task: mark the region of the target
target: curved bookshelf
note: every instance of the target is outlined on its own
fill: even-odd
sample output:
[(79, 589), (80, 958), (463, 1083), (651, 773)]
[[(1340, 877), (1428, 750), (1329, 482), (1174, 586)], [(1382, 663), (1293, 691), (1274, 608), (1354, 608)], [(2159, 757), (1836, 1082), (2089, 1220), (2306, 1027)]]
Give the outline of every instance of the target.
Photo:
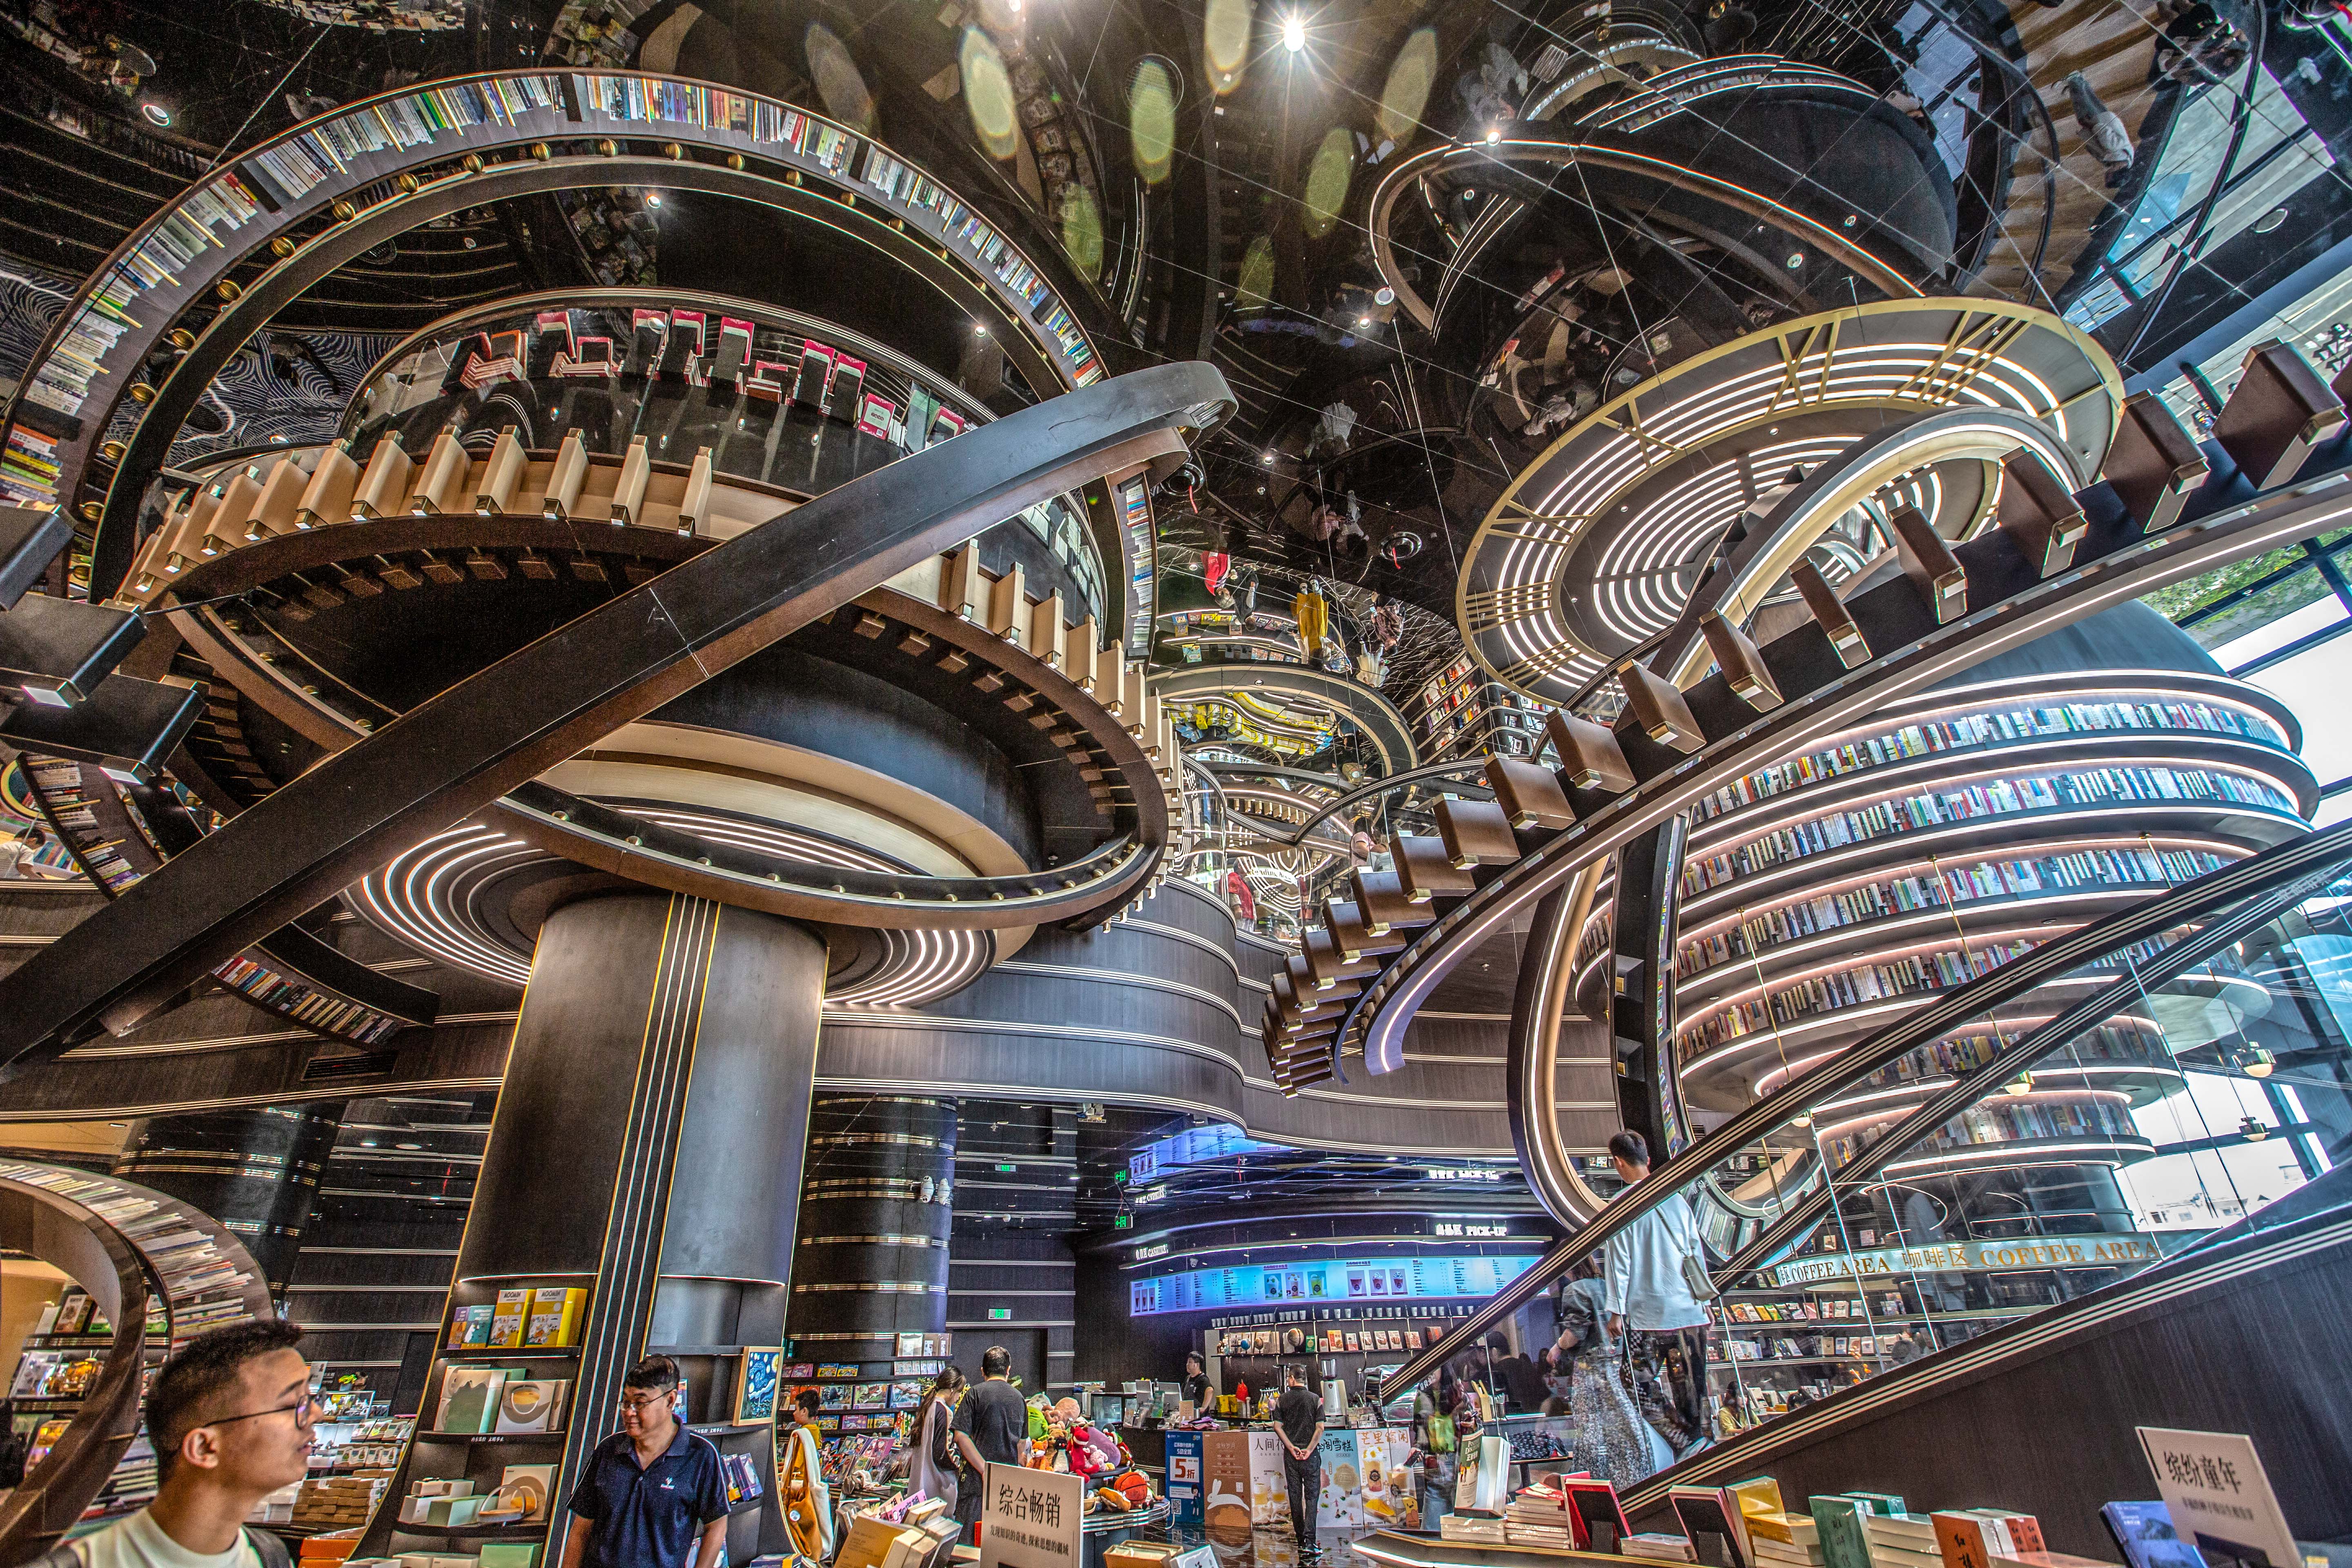
[[(16, 1489), (0, 1500), (0, 1561), (19, 1562), (44, 1551), (92, 1512), (139, 1432), (138, 1405), (145, 1361), (167, 1346), (147, 1335), (152, 1303), (163, 1310), (171, 1345), (205, 1330), (276, 1315), (260, 1271), (236, 1238), (208, 1215), (150, 1189), (76, 1168), (0, 1161), (0, 1239), (57, 1267), (85, 1289), (113, 1328), (98, 1380), (79, 1401), (42, 1401), (43, 1409), (74, 1412), (67, 1430)], [(142, 1493), (119, 1489), (102, 1517), (145, 1503), (152, 1484)]]

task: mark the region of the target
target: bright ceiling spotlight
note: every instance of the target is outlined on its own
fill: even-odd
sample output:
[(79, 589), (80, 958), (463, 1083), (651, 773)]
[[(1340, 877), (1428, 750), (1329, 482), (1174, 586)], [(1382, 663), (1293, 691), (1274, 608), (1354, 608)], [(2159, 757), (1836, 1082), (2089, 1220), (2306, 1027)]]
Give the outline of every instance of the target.
[(985, 337), (989, 335), (989, 330), (985, 323), (975, 323), (973, 327), (974, 335), (980, 337)]
[(1368, 315), (1359, 317), (1357, 324), (1360, 328), (1370, 328), (1372, 324), (1372, 318)]
[(2260, 1047), (2250, 1047), (2243, 1055), (2242, 1063), (2244, 1071), (2250, 1076), (2259, 1079), (2270, 1076), (2274, 1067), (2274, 1056), (2268, 1048)]
[(159, 127), (168, 127), (172, 121), (172, 115), (163, 106), (153, 100), (146, 100), (140, 105), (141, 112), (151, 122)]
[(663, 205), (660, 194), (656, 192), (648, 192), (645, 199), (647, 208), (658, 208)]
[(1489, 128), (1486, 132), (1485, 140), (1490, 145), (1498, 143), (1502, 133), (1499, 128)]
[(1295, 53), (1303, 51), (1307, 42), (1305, 22), (1297, 12), (1286, 14), (1283, 20), (1281, 33), (1284, 47), (1289, 51)]

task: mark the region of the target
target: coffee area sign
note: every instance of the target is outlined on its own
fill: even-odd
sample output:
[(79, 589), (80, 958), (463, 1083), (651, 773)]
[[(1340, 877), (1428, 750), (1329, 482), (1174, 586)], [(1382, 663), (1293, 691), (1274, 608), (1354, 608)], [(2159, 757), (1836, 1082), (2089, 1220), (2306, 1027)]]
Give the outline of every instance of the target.
[(1987, 1241), (1942, 1242), (1910, 1247), (1868, 1249), (1790, 1259), (1770, 1270), (1775, 1284), (1782, 1288), (1823, 1280), (1938, 1271), (2090, 1266), (2130, 1266), (2153, 1262), (2161, 1255), (2152, 1238), (2137, 1234), (2094, 1234), (2067, 1237), (2025, 1237)]

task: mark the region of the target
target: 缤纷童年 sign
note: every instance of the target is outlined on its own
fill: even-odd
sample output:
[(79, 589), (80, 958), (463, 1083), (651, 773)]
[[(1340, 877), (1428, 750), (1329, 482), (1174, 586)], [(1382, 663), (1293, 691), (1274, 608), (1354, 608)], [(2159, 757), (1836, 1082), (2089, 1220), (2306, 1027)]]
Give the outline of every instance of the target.
[(986, 1470), (980, 1541), (982, 1568), (1081, 1568), (1085, 1483), (1079, 1476), (991, 1462)]
[(2177, 1535), (2202, 1550), (2209, 1561), (2228, 1557), (2248, 1564), (2266, 1562), (2273, 1568), (2300, 1563), (2304, 1559), (2248, 1436), (2140, 1426), (2137, 1430)]
[(1917, 1247), (1866, 1249), (1802, 1258), (1782, 1263), (1770, 1271), (1776, 1285), (1782, 1288), (1821, 1280), (1927, 1271), (2142, 1264), (2154, 1261), (2161, 1255), (2153, 1238), (2135, 1234), (2092, 1234), (2076, 1236), (1933, 1243)]

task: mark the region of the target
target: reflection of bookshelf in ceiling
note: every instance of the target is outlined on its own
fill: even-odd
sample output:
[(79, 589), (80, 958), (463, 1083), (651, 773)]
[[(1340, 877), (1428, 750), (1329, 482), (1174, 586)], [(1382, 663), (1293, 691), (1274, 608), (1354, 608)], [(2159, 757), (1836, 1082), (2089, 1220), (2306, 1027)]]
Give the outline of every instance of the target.
[(909, 226), (977, 275), (1071, 386), (1090, 384), (1107, 373), (1071, 310), (1017, 247), (933, 180), (847, 129), (781, 103), (701, 84), (587, 72), (529, 72), (467, 79), (377, 97), (300, 127), (209, 175), (168, 206), (104, 265), (89, 298), (62, 325), (55, 346), (27, 375), (0, 473), (0, 486), (18, 504), (56, 505), (57, 441), (96, 439), (82, 428), (84, 409), (101, 382), (118, 387), (135, 373), (135, 363), (107, 363), (127, 338), (137, 353), (206, 290), (227, 252), (247, 252), (265, 235), (335, 197), (353, 195), (439, 157), (512, 144), (534, 135), (568, 139), (605, 131), (673, 140), (688, 133), (706, 146), (752, 151), (877, 210), (894, 228)]
[[(97, 767), (68, 760), (28, 755), (25, 758), (36, 801), (83, 870), (109, 897), (117, 895), (163, 864), (151, 827), (117, 784)], [(404, 1021), (294, 973), (255, 949), (226, 961), (213, 972), (213, 979), (263, 1008), (322, 1033), (360, 1044), (374, 1044), (401, 1028)]]

